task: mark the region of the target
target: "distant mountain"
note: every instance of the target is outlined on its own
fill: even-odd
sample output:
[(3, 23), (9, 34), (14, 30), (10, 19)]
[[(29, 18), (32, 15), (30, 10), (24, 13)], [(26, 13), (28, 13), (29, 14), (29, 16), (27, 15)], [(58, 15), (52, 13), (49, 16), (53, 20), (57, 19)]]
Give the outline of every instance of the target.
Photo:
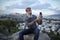
[(49, 15), (44, 18), (51, 19), (59, 19), (60, 21), (60, 14), (52, 14), (54, 15)]
[(0, 15), (0, 19), (2, 19), (6, 18), (4, 19), (9, 18), (7, 19), (12, 18), (12, 20), (17, 20), (24, 21), (25, 17), (24, 18), (25, 14), (16, 13), (12, 13), (10, 14), (4, 14)]
[(49, 15), (52, 17), (60, 17), (60, 14), (52, 14), (54, 15)]

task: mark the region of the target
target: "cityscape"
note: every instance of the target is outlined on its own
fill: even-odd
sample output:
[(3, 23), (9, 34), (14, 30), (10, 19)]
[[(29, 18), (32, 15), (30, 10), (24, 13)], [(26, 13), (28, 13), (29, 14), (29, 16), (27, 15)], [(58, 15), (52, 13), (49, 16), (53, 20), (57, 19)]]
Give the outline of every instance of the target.
[[(47, 16), (42, 18), (44, 19), (42, 20), (42, 22), (43, 20), (42, 25), (38, 25), (37, 23), (37, 25), (40, 30), (41, 33), (42, 31), (48, 33), (50, 33), (52, 31), (55, 35), (59, 34), (60, 36), (60, 21), (59, 17)], [(24, 20), (24, 14), (21, 14), (18, 13), (14, 14), (5, 14), (7, 15), (3, 14), (5, 15), (0, 15), (0, 20), (4, 20), (2, 21), (6, 20), (10, 20), (19, 21), (15, 26), (19, 29), (17, 30), (23, 30), (25, 25)], [(18, 33), (18, 31), (14, 33), (12, 33), (12, 37), (15, 37), (13, 36), (15, 33), (15, 36), (17, 32), (18, 34), (20, 31)], [(2, 36), (1, 33), (0, 35)], [(0, 24), (0, 26), (1, 26), (1, 25)], [(4, 38), (5, 38), (5, 37), (4, 36)]]

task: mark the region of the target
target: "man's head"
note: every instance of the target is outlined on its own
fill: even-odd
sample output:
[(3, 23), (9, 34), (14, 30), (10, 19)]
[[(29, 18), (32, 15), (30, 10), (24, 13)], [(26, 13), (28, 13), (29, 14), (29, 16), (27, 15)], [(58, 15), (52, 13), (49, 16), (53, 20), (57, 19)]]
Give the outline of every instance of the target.
[(31, 15), (32, 11), (30, 7), (29, 7), (27, 8), (26, 9), (26, 13), (29, 15)]

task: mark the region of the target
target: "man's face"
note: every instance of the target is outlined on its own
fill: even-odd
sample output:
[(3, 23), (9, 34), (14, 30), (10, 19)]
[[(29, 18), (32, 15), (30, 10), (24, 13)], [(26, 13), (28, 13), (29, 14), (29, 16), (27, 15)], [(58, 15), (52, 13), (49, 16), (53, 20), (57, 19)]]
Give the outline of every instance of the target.
[(26, 13), (30, 15), (31, 14), (31, 10), (29, 8), (28, 10), (27, 8)]

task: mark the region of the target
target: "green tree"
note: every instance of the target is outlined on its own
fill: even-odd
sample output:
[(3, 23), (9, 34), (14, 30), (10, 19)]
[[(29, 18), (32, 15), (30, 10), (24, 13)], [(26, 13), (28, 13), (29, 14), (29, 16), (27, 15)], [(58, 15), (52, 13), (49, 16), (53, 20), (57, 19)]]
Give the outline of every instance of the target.
[(7, 20), (0, 20), (0, 32), (5, 33), (3, 34), (9, 35), (19, 30), (18, 29), (16, 26), (16, 25), (18, 22), (19, 21)]

